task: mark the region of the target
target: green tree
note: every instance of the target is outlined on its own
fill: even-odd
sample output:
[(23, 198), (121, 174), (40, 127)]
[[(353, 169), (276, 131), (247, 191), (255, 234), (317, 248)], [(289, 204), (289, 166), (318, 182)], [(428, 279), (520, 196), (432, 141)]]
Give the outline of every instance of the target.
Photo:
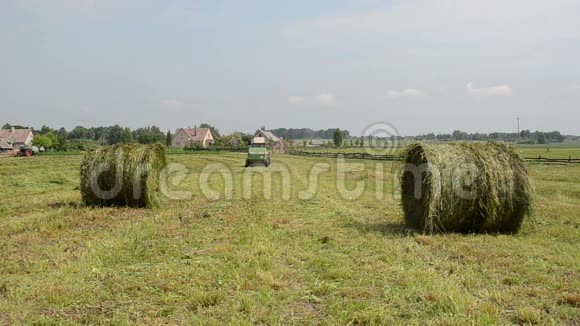
[(166, 135), (165, 134), (159, 127), (155, 126), (151, 126), (150, 128), (154, 144), (155, 143), (159, 143), (163, 144), (164, 143), (166, 139)]
[(242, 147), (247, 147), (249, 145), (253, 138), (253, 134), (242, 134), (242, 141), (244, 146)]
[(123, 138), (123, 129), (118, 125), (114, 125), (116, 126), (109, 127), (108, 134), (108, 143), (112, 145), (112, 144), (116, 144), (124, 142), (123, 141), (122, 136)]
[(86, 128), (81, 126), (76, 126), (69, 134), (69, 138), (72, 139), (95, 139), (95, 135), (94, 131), (90, 131), (90, 130)]
[(58, 130), (57, 137), (58, 141), (57, 150), (61, 151), (65, 151), (67, 148), (69, 143), (68, 138), (68, 134), (65, 128), (61, 128)]
[(522, 130), (520, 133), (520, 137), (523, 138), (529, 138), (531, 137), (531, 133), (530, 130), (529, 130), (525, 129), (527, 130)]
[(32, 129), (32, 128), (20, 125), (12, 125), (8, 123), (7, 123), (1, 128), (4, 129), (9, 129), (13, 128), (18, 129)]
[(172, 145), (172, 135), (170, 131), (171, 130), (168, 130), (166, 136), (166, 146), (169, 147)]
[(125, 127), (122, 132), (121, 137), (121, 142), (124, 143), (132, 143), (133, 141), (133, 136), (131, 130), (127, 127)]
[(154, 126), (149, 126), (145, 128), (139, 128), (133, 132), (133, 138), (141, 144), (148, 144), (159, 143), (164, 144), (166, 141), (166, 134), (159, 129), (161, 128)]
[(56, 131), (51, 128), (45, 125), (44, 124), (41, 128), (41, 131), (40, 129), (39, 134), (44, 135), (51, 133), (55, 132), (53, 131)]
[(539, 132), (541, 133), (538, 133), (537, 139), (537, 143), (540, 144), (545, 144), (546, 142), (546, 137), (544, 133), (543, 132)]
[(47, 136), (50, 138), (52, 147), (53, 148), (57, 146), (59, 142), (58, 139), (58, 135), (56, 133), (52, 132), (51, 132), (46, 135)]
[(33, 145), (39, 147), (43, 147), (47, 149), (53, 147), (53, 143), (51, 137), (48, 135), (37, 135), (33, 140)]
[(343, 143), (343, 134), (341, 130), (337, 128), (334, 132), (333, 137), (334, 145), (337, 147), (341, 147)]

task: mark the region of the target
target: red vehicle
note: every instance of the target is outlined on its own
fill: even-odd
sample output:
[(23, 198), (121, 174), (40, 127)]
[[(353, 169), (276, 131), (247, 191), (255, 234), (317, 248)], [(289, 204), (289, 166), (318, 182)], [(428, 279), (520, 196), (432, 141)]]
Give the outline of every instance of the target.
[(21, 146), (20, 145), (20, 149), (18, 153), (17, 152), (17, 156), (27, 156), (25, 157), (37, 156), (39, 153), (38, 147), (34, 146), (29, 147)]

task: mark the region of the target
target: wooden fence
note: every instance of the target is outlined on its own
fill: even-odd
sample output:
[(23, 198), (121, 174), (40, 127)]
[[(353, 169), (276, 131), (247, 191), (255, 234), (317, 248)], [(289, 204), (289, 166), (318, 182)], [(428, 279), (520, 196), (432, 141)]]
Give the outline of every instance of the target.
[[(393, 161), (397, 161), (401, 159), (395, 155), (383, 154), (355, 153), (318, 152), (312, 151), (305, 151), (291, 150), (287, 153), (291, 155), (303, 156), (318, 157), (331, 158), (335, 158), (342, 157), (346, 159), (357, 159), (374, 160)], [(576, 159), (571, 157), (567, 158), (547, 158), (540, 156), (536, 157), (524, 157), (525, 161), (533, 162), (546, 163), (573, 164), (580, 164), (580, 159)]]
[(563, 163), (576, 164), (580, 164), (580, 159), (572, 158), (570, 155), (569, 158), (548, 158), (542, 157), (541, 155), (537, 157), (526, 157), (524, 158), (526, 161), (544, 163)]

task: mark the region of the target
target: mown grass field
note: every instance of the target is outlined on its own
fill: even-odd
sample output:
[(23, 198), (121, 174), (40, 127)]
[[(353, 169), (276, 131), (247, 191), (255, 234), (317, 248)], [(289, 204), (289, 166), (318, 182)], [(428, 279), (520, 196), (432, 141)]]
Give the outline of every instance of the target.
[[(569, 147), (558, 144), (552, 144), (548, 145), (527, 145), (517, 146), (518, 150), (523, 156), (536, 158), (540, 156), (544, 158), (551, 158), (568, 159), (569, 157), (573, 158), (580, 159), (580, 147), (577, 146), (573, 147)], [(363, 147), (354, 147), (350, 148), (314, 148), (298, 149), (301, 150), (319, 152), (359, 153), (368, 151)], [(387, 154), (381, 148), (376, 148), (377, 154)], [(397, 148), (393, 151), (396, 152)], [(373, 153), (371, 149), (371, 153)]]
[[(81, 206), (78, 187), (80, 156), (53, 156), (0, 159), (0, 324), (18, 323), (163, 324), (427, 324), (580, 324), (580, 165), (529, 165), (538, 196), (535, 223), (527, 223), (518, 235), (468, 235), (454, 234), (427, 236), (404, 231), (399, 200), (392, 195), (391, 163), (382, 163), (383, 199), (377, 199), (375, 172), (380, 162), (362, 161), (364, 168), (346, 174), (348, 190), (363, 180), (366, 188), (361, 198), (345, 199), (338, 195), (334, 160), (275, 155), (272, 162), (287, 166), (291, 173), (291, 199), (282, 199), (281, 176), (273, 174), (272, 199), (264, 198), (262, 187), (257, 181), (249, 200), (242, 197), (243, 154), (222, 154), (170, 155), (168, 161), (185, 165), (190, 173), (176, 189), (192, 191), (191, 199), (169, 202), (163, 209), (91, 208)], [(200, 170), (209, 163), (223, 163), (233, 172), (233, 198), (213, 200), (203, 197), (199, 184)], [(300, 199), (299, 193), (307, 188), (310, 168), (318, 162), (328, 162), (332, 170), (321, 174), (316, 194), (312, 199)], [(217, 174), (208, 179), (213, 189), (224, 189), (224, 181)], [(265, 168), (252, 167), (258, 182)]]

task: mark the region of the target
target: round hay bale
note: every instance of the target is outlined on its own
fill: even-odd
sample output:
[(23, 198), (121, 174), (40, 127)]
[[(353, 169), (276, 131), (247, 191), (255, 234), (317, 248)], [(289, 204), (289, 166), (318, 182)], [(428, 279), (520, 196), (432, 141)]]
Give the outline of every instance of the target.
[(445, 145), (432, 145), (421, 143), (411, 143), (401, 153), (404, 164), (401, 176), (402, 204), (407, 227), (421, 230), (426, 233), (442, 232), (513, 233), (518, 231), (525, 216), (530, 216), (533, 206), (533, 190), (524, 161), (512, 146), (502, 143), (489, 142), (485, 143), (461, 143)]
[(81, 181), (80, 189), (84, 205), (143, 207), (151, 208), (158, 207), (161, 203), (159, 180), (159, 173), (167, 166), (165, 148), (159, 144), (149, 145), (127, 144), (111, 146), (100, 146), (85, 151), (81, 163), (80, 177)]

